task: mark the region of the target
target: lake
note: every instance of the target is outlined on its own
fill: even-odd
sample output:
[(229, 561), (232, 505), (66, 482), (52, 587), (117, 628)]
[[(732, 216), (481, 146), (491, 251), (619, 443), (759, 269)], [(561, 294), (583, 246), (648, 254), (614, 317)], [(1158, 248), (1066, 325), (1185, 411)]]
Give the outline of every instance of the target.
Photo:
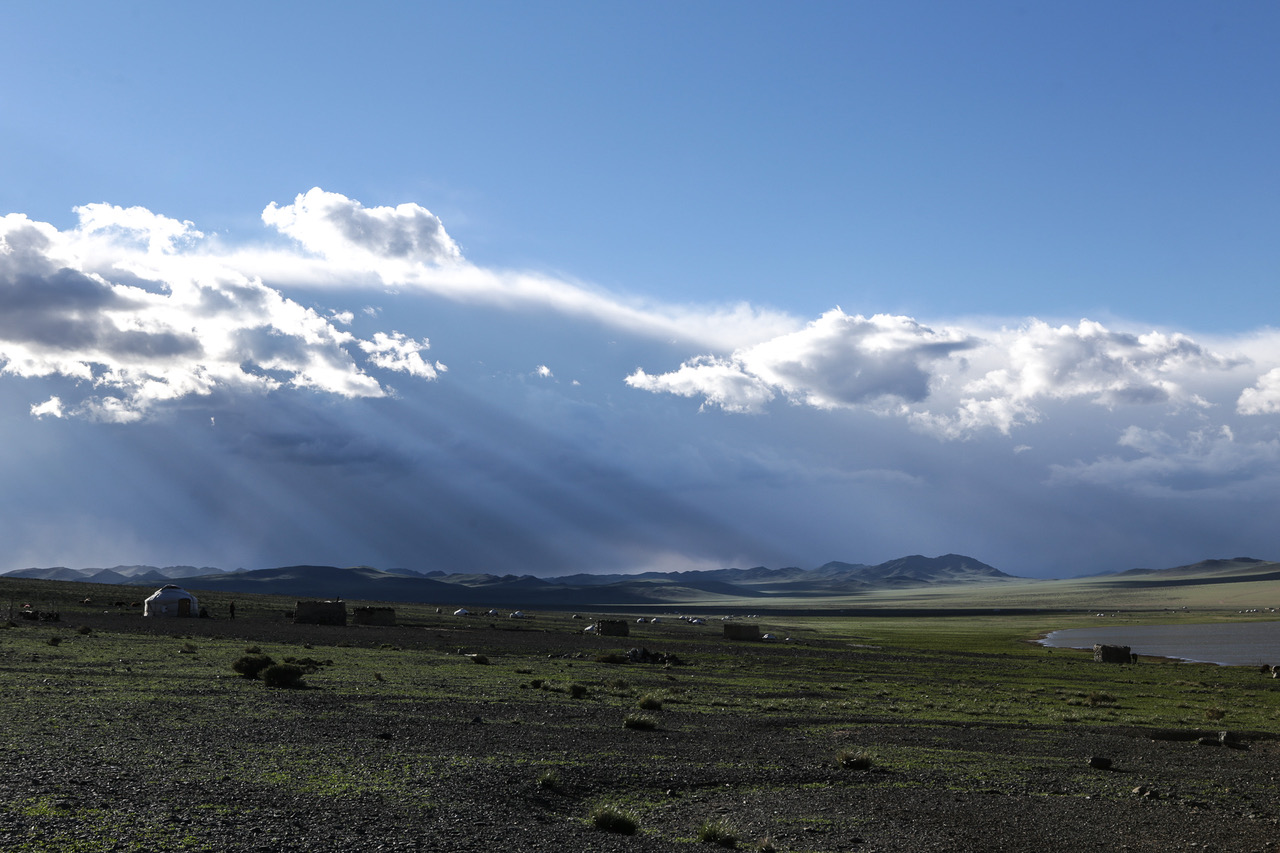
[(1207, 624), (1110, 627), (1103, 626), (1055, 631), (1040, 641), (1045, 647), (1091, 649), (1095, 643), (1130, 646), (1133, 653), (1224, 665), (1241, 665), (1280, 664), (1280, 621)]

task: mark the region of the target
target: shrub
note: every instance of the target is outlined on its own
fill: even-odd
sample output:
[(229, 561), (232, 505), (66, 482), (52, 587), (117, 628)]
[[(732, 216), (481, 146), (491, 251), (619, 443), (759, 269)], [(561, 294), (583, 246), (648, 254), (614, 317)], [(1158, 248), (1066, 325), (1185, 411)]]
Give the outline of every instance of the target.
[(542, 688), (544, 684), (544, 680), (539, 678), (531, 679), (530, 684), (534, 689)]
[(474, 664), (483, 665), (491, 664), (489, 658), (483, 654), (472, 654), (468, 656)]
[(630, 714), (624, 720), (624, 727), (630, 729), (648, 731), (654, 730), (658, 727), (658, 723), (656, 719), (646, 714)]
[(261, 679), (267, 686), (275, 688), (297, 688), (305, 686), (302, 679), (304, 672), (302, 668), (294, 664), (283, 663), (281, 664), (274, 664), (265, 668), (261, 673)]
[(638, 827), (638, 820), (631, 812), (618, 806), (606, 804), (595, 806), (591, 813), (592, 824), (599, 829), (620, 834), (631, 835), (635, 833)]
[(51, 646), (56, 646), (60, 644), (63, 639), (59, 636), (55, 635), (49, 637), (47, 643)]
[(178, 652), (182, 654), (195, 654), (198, 649), (194, 644), (188, 642), (184, 644)]
[(1227, 713), (1224, 709), (1217, 707), (1213, 707), (1205, 710), (1205, 716), (1207, 719), (1215, 721), (1223, 719)]
[(600, 663), (615, 664), (625, 664), (629, 661), (624, 654), (616, 653), (604, 653), (596, 656), (595, 660)]
[(77, 629), (77, 633), (81, 635), (88, 635), (92, 633), (92, 629), (86, 625), (82, 625)]
[(866, 770), (871, 769), (873, 765), (873, 760), (870, 754), (862, 751), (848, 750), (842, 750), (837, 756), (837, 763), (842, 767), (847, 769)]
[(246, 654), (261, 654), (262, 652), (261, 648), (255, 645), (253, 646), (247, 646), (244, 650)]
[(555, 769), (545, 769), (539, 776), (537, 780), (538, 787), (542, 789), (554, 791), (560, 791), (562, 787), (561, 779), (558, 773)]
[(736, 848), (738, 840), (732, 827), (723, 819), (705, 822), (698, 828), (697, 840), (706, 843), (711, 843), (731, 849)]
[(663, 706), (663, 699), (659, 694), (647, 693), (640, 697), (637, 704), (641, 709), (654, 711), (661, 710)]
[(257, 679), (262, 671), (271, 666), (275, 665), (275, 661), (269, 656), (262, 654), (247, 654), (236, 660), (232, 665), (232, 669), (246, 679)]
[(568, 688), (570, 696), (575, 699), (580, 699), (587, 696), (588, 690), (585, 685), (578, 683), (571, 683)]

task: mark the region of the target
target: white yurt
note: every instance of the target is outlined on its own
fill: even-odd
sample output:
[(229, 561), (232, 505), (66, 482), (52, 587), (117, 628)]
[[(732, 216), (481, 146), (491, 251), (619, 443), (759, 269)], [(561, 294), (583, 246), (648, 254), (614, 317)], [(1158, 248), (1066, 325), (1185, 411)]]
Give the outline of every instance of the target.
[(198, 601), (195, 596), (176, 585), (170, 584), (158, 590), (144, 601), (144, 616), (197, 616), (199, 611)]

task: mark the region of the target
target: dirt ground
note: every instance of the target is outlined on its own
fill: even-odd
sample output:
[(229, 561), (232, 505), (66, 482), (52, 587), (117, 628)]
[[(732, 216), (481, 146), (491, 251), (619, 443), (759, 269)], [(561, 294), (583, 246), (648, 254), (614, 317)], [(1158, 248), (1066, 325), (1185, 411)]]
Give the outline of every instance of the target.
[[(961, 722), (815, 711), (754, 714), (730, 703), (718, 711), (667, 703), (653, 732), (625, 728), (616, 701), (547, 701), (543, 690), (462, 691), (382, 705), (352, 691), (243, 689), (241, 681), (194, 687), (191, 695), (124, 712), (105, 697), (99, 712), (64, 707), (77, 686), (64, 678), (37, 688), (41, 663), (0, 654), (4, 680), (0, 725), (0, 850), (438, 851), (642, 851), (715, 849), (696, 840), (699, 826), (719, 819), (732, 828), (739, 848), (790, 851), (1280, 851), (1280, 743), (1263, 733), (1248, 733), (1229, 745), (1201, 743), (1197, 732), (1161, 732), (1138, 727)], [(460, 629), (383, 628), (374, 633), (262, 620), (186, 620), (181, 623), (128, 621), (139, 636), (175, 631), (195, 643), (220, 639), (307, 645), (316, 657), (356, 636), (399, 649), (485, 649), (489, 655), (541, 662), (536, 668), (567, 677), (604, 646), (599, 638), (552, 632), (497, 630), (481, 623)], [(341, 771), (327, 790), (290, 785), (288, 759), (275, 776), (245, 763), (281, 753), (306, 756), (311, 777), (327, 755)], [(630, 680), (693, 679), (711, 650), (693, 640), (667, 648), (688, 662), (682, 669), (632, 664), (617, 669)], [(596, 829), (588, 818), (591, 805), (616, 801), (639, 817), (639, 832), (625, 836)], [(870, 746), (880, 751), (911, 750), (917, 761), (842, 767), (834, 754)], [(124, 620), (80, 618), (94, 631), (120, 631)], [(193, 709), (217, 701), (219, 710), (211, 720)], [(1109, 768), (1089, 766), (1093, 757), (1108, 759)], [(805, 654), (837, 654), (817, 646)]]

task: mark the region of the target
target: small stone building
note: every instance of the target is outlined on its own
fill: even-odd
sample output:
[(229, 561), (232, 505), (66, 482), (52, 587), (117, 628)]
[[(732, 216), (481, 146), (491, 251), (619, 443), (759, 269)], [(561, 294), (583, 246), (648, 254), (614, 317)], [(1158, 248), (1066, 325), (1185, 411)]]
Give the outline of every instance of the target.
[(1126, 646), (1094, 644), (1094, 662), (1127, 664), (1132, 661), (1131, 647)]
[(737, 641), (759, 641), (761, 637), (758, 626), (754, 624), (727, 622), (723, 624), (723, 635), (725, 639)]
[(294, 613), (294, 620), (295, 624), (347, 625), (348, 617), (345, 601), (340, 600), (327, 600), (297, 601)]
[(624, 637), (629, 636), (629, 626), (626, 620), (599, 620), (595, 624), (597, 634), (601, 636), (617, 636)]
[(388, 607), (360, 606), (352, 608), (352, 619), (354, 624), (359, 625), (394, 626), (396, 622), (396, 612), (394, 608)]

